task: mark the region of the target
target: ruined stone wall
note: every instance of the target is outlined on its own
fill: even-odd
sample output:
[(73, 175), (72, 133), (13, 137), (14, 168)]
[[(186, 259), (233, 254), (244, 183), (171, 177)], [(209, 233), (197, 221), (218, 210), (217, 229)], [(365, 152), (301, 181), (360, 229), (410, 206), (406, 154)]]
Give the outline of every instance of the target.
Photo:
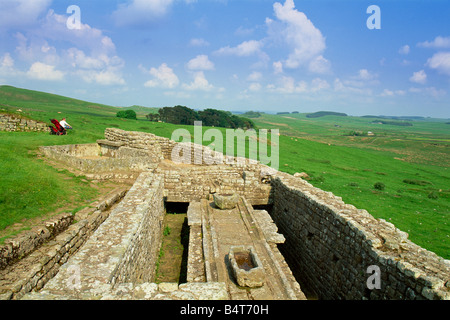
[(40, 122), (34, 120), (23, 118), (22, 117), (10, 114), (0, 114), (0, 131), (17, 132), (48, 132), (50, 131), (49, 127), (46, 123)]
[[(42, 289), (46, 283), (56, 275), (61, 267), (85, 242), (90, 236), (109, 216), (109, 210), (114, 204), (125, 196), (127, 190), (120, 190), (94, 207), (81, 210), (90, 213), (86, 217), (77, 216), (76, 219), (83, 219), (74, 224), (70, 225), (74, 219), (71, 213), (63, 214), (53, 218), (37, 228), (6, 241), (4, 246), (0, 247), (1, 261), (6, 264), (0, 271), (0, 300), (19, 299), (29, 292)], [(14, 264), (16, 258), (24, 255), (27, 256)]]
[[(135, 149), (145, 150), (147, 152), (147, 156), (155, 162), (160, 162), (163, 158), (163, 153), (160, 141), (161, 139), (169, 140), (164, 138), (158, 137), (150, 133), (136, 132), (130, 132), (112, 128), (105, 129), (105, 138), (107, 142), (116, 144), (116, 147), (123, 146)], [(101, 143), (103, 144), (106, 142), (102, 140)]]
[(163, 222), (165, 213), (163, 196), (164, 184), (160, 176), (155, 175), (149, 185), (144, 179), (141, 184), (133, 187), (146, 189), (146, 197), (135, 199), (134, 206), (135, 214), (127, 221), (134, 230), (128, 235), (132, 237), (128, 239), (126, 249), (120, 258), (120, 262), (111, 276), (111, 284), (132, 282), (130, 283), (136, 283), (153, 282), (156, 270), (156, 264), (161, 243), (161, 239), (163, 230)]
[(253, 171), (249, 168), (233, 167), (224, 165), (222, 166), (202, 166), (198, 167), (192, 166), (176, 169), (177, 168), (166, 169), (160, 166), (154, 171), (164, 176), (166, 202), (185, 202), (198, 201), (201, 199), (208, 199), (211, 194), (236, 192), (240, 195), (245, 197), (249, 202), (255, 205), (268, 203), (271, 189), (270, 185), (262, 183), (259, 175), (260, 171)]
[(103, 156), (100, 148), (98, 144), (81, 144), (77, 145), (51, 146), (40, 147), (41, 152), (48, 158), (61, 162), (68, 166), (72, 171), (77, 170), (83, 173), (89, 178), (93, 179), (128, 178), (137, 178), (137, 174), (131, 174), (134, 172), (140, 172), (154, 169), (156, 166), (155, 159), (149, 156), (145, 150), (123, 147), (118, 148), (114, 153), (115, 157)]
[[(286, 239), (282, 249), (294, 273), (298, 275), (309, 289), (323, 299), (449, 299), (450, 269), (447, 261), (407, 240), (408, 235), (384, 220), (376, 219), (364, 210), (358, 210), (354, 206), (345, 204), (340, 198), (312, 186), (304, 180), (279, 172), (273, 182), (274, 204), (272, 212), (273, 219)], [(378, 266), (381, 273), (381, 289), (368, 289), (367, 282), (373, 271), (367, 272), (369, 266)]]
[(67, 228), (73, 221), (73, 216), (69, 213), (64, 213), (55, 217), (39, 226), (35, 227), (31, 230), (20, 234), (14, 237), (7, 239), (4, 244), (0, 246), (0, 270), (4, 270), (7, 266), (24, 257), (41, 245), (45, 242), (51, 239)]

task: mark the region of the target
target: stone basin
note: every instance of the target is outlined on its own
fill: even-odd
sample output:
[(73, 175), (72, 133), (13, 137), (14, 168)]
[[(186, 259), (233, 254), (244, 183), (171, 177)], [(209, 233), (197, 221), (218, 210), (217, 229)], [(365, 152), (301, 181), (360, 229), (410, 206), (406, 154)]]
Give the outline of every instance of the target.
[(233, 274), (238, 285), (244, 287), (248, 287), (253, 288), (260, 287), (264, 285), (264, 270), (262, 264), (260, 260), (256, 254), (253, 247), (237, 246), (232, 246), (229, 252), (228, 257)]
[(230, 210), (235, 208), (236, 207), (239, 200), (239, 195), (235, 193), (219, 193), (214, 194), (214, 200), (216, 207), (217, 207), (222, 210)]

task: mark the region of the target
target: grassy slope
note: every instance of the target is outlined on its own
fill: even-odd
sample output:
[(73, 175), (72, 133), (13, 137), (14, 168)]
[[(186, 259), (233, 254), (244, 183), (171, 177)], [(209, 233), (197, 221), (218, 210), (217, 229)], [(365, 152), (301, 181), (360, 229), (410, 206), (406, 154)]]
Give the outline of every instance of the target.
[[(290, 136), (282, 136), (280, 142), (280, 169), (289, 173), (306, 172), (312, 177), (310, 181), (313, 185), (342, 197), (345, 202), (350, 203), (359, 208), (368, 210), (375, 218), (382, 218), (393, 223), (399, 228), (409, 233), (412, 241), (447, 258), (450, 256), (450, 228), (449, 224), (450, 206), (449, 154), (450, 138), (447, 125), (441, 121), (416, 121), (413, 127), (404, 127), (369, 124), (373, 119), (350, 117), (326, 117), (308, 120), (303, 113), (296, 115), (267, 115), (253, 120), (261, 127), (279, 128), (281, 133)], [(375, 137), (348, 137), (343, 135), (352, 130), (371, 131), (379, 135)], [(406, 184), (405, 179), (429, 181), (431, 184), (423, 186)], [(375, 182), (383, 182), (387, 188), (382, 191), (374, 190)], [(433, 191), (438, 195), (439, 199), (431, 199), (427, 196)]]
[[(386, 219), (410, 234), (410, 240), (448, 259), (450, 250), (448, 217), (450, 212), (449, 199), (448, 151), (446, 146), (450, 140), (444, 122), (414, 122), (414, 127), (382, 126), (368, 124), (374, 119), (346, 117), (326, 117), (308, 120), (303, 114), (284, 116), (265, 115), (254, 120), (262, 128), (279, 128), (282, 133), (290, 136), (280, 136), (280, 170), (291, 173), (306, 172), (313, 178), (309, 181), (314, 185), (342, 197), (346, 202), (367, 210), (376, 217)], [(81, 180), (74, 180), (67, 185), (59, 179), (61, 174), (34, 157), (33, 152), (41, 145), (91, 143), (104, 137), (104, 130), (110, 126), (125, 130), (151, 132), (169, 139), (176, 128), (184, 128), (193, 133), (193, 127), (149, 122), (144, 120), (145, 110), (140, 110), (138, 121), (115, 118), (118, 108), (37, 92), (9, 87), (0, 87), (0, 108), (12, 110), (22, 109), (27, 116), (49, 123), (48, 119), (65, 117), (76, 129), (67, 136), (59, 137), (36, 133), (0, 133), (0, 175), (2, 179), (0, 185), (0, 228), (24, 218), (45, 213), (59, 205), (64, 205), (64, 200), (75, 194), (82, 201), (94, 196)], [(371, 138), (342, 136), (346, 132), (357, 129), (376, 132), (385, 136)], [(404, 179), (429, 180), (432, 184), (424, 186), (403, 184)], [(386, 185), (385, 191), (376, 191), (372, 186), (379, 181)], [(429, 199), (428, 194), (435, 189), (439, 199)], [(417, 160), (412, 162), (400, 161), (395, 157)]]

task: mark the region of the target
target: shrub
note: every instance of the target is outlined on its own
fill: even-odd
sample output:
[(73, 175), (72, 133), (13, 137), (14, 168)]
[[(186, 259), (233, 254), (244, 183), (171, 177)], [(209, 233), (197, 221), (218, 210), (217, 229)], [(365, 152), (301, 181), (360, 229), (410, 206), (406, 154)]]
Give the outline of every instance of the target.
[(385, 188), (385, 184), (381, 182), (378, 182), (374, 184), (374, 188), (378, 190), (384, 190)]
[(136, 112), (132, 110), (126, 110), (124, 111), (119, 111), (116, 115), (117, 117), (122, 118), (128, 119), (132, 119), (136, 120), (137, 118)]
[(428, 194), (428, 198), (433, 199), (438, 199), (439, 197), (438, 193), (435, 191), (433, 191)]

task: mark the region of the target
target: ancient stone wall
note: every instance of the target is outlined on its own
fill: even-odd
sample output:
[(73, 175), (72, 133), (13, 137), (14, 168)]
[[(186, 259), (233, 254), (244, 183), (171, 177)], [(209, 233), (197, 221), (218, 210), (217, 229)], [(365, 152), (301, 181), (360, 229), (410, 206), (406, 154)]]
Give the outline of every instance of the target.
[(130, 282), (135, 284), (154, 281), (156, 268), (156, 264), (160, 247), (163, 228), (163, 222), (165, 213), (163, 196), (164, 184), (162, 180), (159, 176), (155, 175), (150, 185), (142, 185), (141, 188), (147, 188), (147, 196), (143, 199), (136, 199), (135, 205), (137, 205), (135, 214), (136, 220), (128, 221), (131, 225), (135, 224), (135, 229), (125, 251), (121, 257), (121, 261), (114, 272), (111, 277), (111, 282), (114, 286), (117, 283), (126, 283)]
[[(20, 299), (24, 295), (29, 292), (42, 289), (46, 283), (56, 275), (61, 267), (85, 242), (90, 236), (105, 220), (109, 215), (111, 207), (125, 196), (127, 190), (120, 190), (100, 203), (94, 208), (87, 208), (78, 213), (76, 219), (83, 219), (72, 225), (74, 217), (70, 214), (63, 214), (53, 218), (34, 230), (27, 232), (7, 241), (0, 251), (9, 255), (2, 257), (2, 262), (8, 264), (0, 272), (0, 300)], [(18, 257), (20, 255), (26, 255), (25, 258), (14, 264), (15, 260), (9, 259)]]
[(102, 148), (97, 144), (81, 144), (77, 145), (49, 146), (39, 148), (43, 154), (48, 158), (64, 163), (72, 171), (79, 171), (91, 179), (101, 180), (102, 179), (118, 179), (122, 178), (127, 179), (136, 179), (140, 172), (151, 170), (156, 167), (155, 159), (149, 156), (148, 152), (144, 150), (131, 148), (125, 146), (118, 148), (114, 152), (115, 157), (105, 156), (102, 153)]
[[(346, 204), (332, 194), (313, 187), (307, 181), (279, 172), (273, 182), (274, 204), (272, 212), (273, 219), (286, 239), (282, 249), (292, 269), (302, 280), (306, 286), (320, 298), (327, 299), (449, 299), (450, 269), (447, 261), (409, 241), (406, 233), (399, 230), (392, 224), (380, 219), (376, 219), (364, 210), (358, 210), (354, 206)], [(371, 265), (380, 270), (380, 288), (373, 287), (367, 283), (374, 269), (368, 269)]]
[(27, 255), (45, 242), (48, 241), (57, 235), (63, 230), (67, 229), (69, 225), (71, 225), (73, 221), (73, 215), (70, 213), (64, 213), (55, 217), (39, 226), (35, 227), (29, 231), (21, 233), (14, 237), (7, 239), (4, 244), (0, 246), (0, 270), (4, 269), (9, 265), (22, 258)]
[(16, 115), (10, 114), (0, 114), (0, 131), (17, 132), (50, 132), (49, 127), (46, 123), (40, 122), (33, 120), (24, 118)]
[(218, 193), (223, 193), (236, 192), (240, 195), (244, 196), (251, 204), (268, 204), (271, 186), (260, 182), (259, 171), (250, 171), (248, 167), (244, 168), (227, 166), (202, 166), (198, 167), (192, 166), (177, 169), (173, 168), (167, 170), (163, 167), (158, 167), (155, 172), (164, 176), (166, 201), (171, 202), (185, 202), (198, 201), (201, 199), (208, 199), (211, 194)]

